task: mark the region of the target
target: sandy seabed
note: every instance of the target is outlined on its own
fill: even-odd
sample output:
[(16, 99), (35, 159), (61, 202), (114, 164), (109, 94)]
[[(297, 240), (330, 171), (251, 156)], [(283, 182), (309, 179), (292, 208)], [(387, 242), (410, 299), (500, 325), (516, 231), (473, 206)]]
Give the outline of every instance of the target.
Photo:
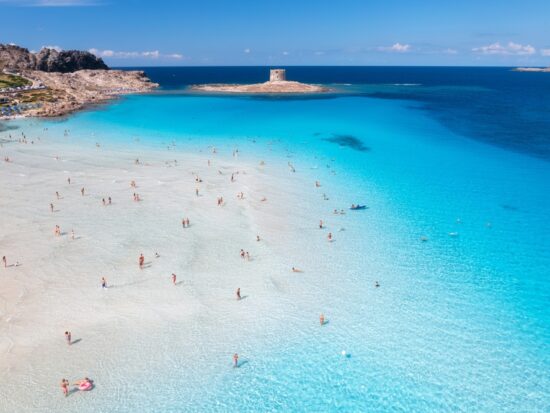
[[(64, 376), (72, 381), (88, 376), (95, 380), (96, 388), (86, 396), (123, 404), (132, 392), (154, 391), (154, 384), (134, 379), (156, 366), (170, 364), (187, 369), (190, 374), (203, 375), (206, 386), (209, 372), (230, 367), (233, 352), (254, 354), (253, 337), (279, 336), (303, 309), (312, 305), (308, 323), (314, 326), (320, 310), (316, 306), (313, 272), (292, 273), (292, 266), (309, 269), (317, 265), (314, 253), (304, 254), (305, 245), (313, 250), (327, 245), (326, 232), (318, 230), (318, 219), (308, 210), (299, 208), (305, 196), (320, 199), (320, 190), (309, 177), (292, 173), (283, 161), (276, 167), (259, 159), (242, 161), (239, 154), (217, 153), (207, 146), (199, 153), (171, 150), (86, 143), (59, 138), (49, 139), (47, 132), (27, 137), (27, 143), (5, 141), (0, 149), (3, 161), (0, 167), (0, 254), (7, 257), (8, 268), (0, 268), (2, 279), (0, 297), (0, 411), (66, 411), (83, 406), (83, 394), (70, 394), (74, 401), (64, 400), (58, 383)], [(71, 330), (74, 344), (68, 346), (63, 335)], [(250, 252), (250, 261), (240, 258), (240, 248)], [(146, 256), (144, 269), (138, 267), (139, 254)], [(289, 295), (289, 291), (303, 296), (299, 304)], [(234, 291), (240, 286), (243, 300), (237, 302)], [(101, 277), (107, 278), (108, 289), (101, 289)], [(182, 218), (190, 219), (190, 227), (182, 228)], [(173, 286), (170, 274), (177, 273), (177, 284)], [(56, 224), (61, 228), (61, 236), (53, 234)], [(224, 206), (216, 205), (219, 196), (224, 196)], [(303, 242), (306, 232), (317, 234)], [(133, 192), (138, 193), (141, 201), (133, 201)], [(102, 205), (111, 196), (113, 204)], [(244, 199), (236, 197), (242, 191)]]

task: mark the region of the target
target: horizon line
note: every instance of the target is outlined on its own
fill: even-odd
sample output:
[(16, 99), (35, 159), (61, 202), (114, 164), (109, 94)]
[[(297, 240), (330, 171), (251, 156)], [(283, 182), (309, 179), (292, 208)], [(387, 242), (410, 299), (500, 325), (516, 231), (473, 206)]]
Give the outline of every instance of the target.
[(521, 67), (544, 68), (549, 67), (544, 65), (534, 66), (521, 66), (513, 65), (515, 66), (503, 65), (382, 65), (384, 64), (376, 65), (377, 64), (369, 65), (329, 65), (284, 65), (286, 64), (278, 65), (241, 65), (237, 64), (233, 65), (230, 64), (226, 65), (122, 65), (110, 66), (108, 67), (113, 69), (136, 68), (159, 68), (163, 67), (170, 68), (213, 68), (218, 67), (222, 68), (235, 67), (245, 68), (246, 67), (254, 67), (267, 68), (280, 67), (284, 68), (293, 67), (386, 67), (397, 68), (397, 67), (408, 68), (436, 67), (443, 68), (517, 68)]

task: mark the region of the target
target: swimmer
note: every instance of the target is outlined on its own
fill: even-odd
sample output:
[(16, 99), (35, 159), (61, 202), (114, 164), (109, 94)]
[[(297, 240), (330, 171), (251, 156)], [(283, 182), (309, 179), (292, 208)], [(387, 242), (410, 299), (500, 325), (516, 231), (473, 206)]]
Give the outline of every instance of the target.
[(259, 242), (260, 241), (260, 237), (258, 234), (256, 237), (256, 241)]
[(103, 206), (107, 205), (106, 204), (105, 198), (102, 199)]
[(378, 281), (375, 281), (375, 288), (381, 287), (380, 286), (380, 285)]
[(67, 331), (65, 331), (65, 337), (68, 345), (71, 345), (71, 332)]
[(172, 273), (171, 278), (174, 286), (175, 284), (176, 286), (176, 274)]
[(234, 368), (237, 368), (238, 366), (238, 359), (239, 357), (237, 353), (236, 352), (233, 356), (233, 364)]
[(322, 327), (325, 323), (325, 317), (323, 313), (321, 313), (319, 318), (320, 322), (320, 324)]
[(293, 267), (292, 268), (292, 272), (299, 273), (303, 272), (303, 271), (297, 268)]
[(317, 188), (321, 186), (319, 181), (317, 181), (316, 180), (315, 185)]
[(321, 219), (319, 223), (319, 228), (322, 229), (323, 229), (323, 222)]
[(155, 258), (159, 258), (160, 256), (161, 255), (157, 253), (159, 252), (155, 252)]
[(241, 300), (241, 297), (240, 288), (237, 288), (236, 293), (237, 300)]
[(108, 204), (111, 205), (112, 204), (112, 200), (111, 197), (108, 197)]
[(69, 381), (64, 378), (63, 378), (60, 385), (62, 389), (62, 391), (65, 397), (67, 397), (69, 393)]
[(331, 242), (332, 242), (332, 233), (329, 232), (328, 236), (327, 237), (328, 241)]

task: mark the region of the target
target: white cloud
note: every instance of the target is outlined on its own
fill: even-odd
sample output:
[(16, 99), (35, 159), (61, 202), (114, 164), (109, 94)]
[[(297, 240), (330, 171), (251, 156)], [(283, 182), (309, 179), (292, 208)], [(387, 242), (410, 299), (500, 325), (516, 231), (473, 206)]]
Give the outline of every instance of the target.
[(458, 51), (456, 49), (448, 48), (442, 51), (444, 52), (442, 53), (447, 54), (458, 54)]
[(498, 42), (492, 44), (471, 49), (473, 52), (482, 54), (491, 55), (531, 55), (536, 53), (536, 49), (530, 45), (522, 45), (514, 42), (510, 42), (506, 45), (502, 45)]
[(246, 54), (248, 54), (252, 51), (251, 50), (250, 48), (246, 48), (242, 51)]
[(324, 55), (326, 53), (323, 51), (315, 51), (314, 54), (318, 56)]
[(154, 50), (156, 51), (150, 51), (142, 52), (142, 56), (144, 57), (156, 59), (159, 58), (160, 54), (158, 50)]
[(125, 51), (115, 51), (107, 49), (105, 50), (101, 50), (94, 48), (87, 50), (91, 53), (99, 57), (103, 57), (123, 59), (132, 59), (136, 58), (157, 59), (162, 58), (169, 59), (180, 60), (185, 57), (181, 54), (177, 53), (167, 54), (161, 54), (158, 50), (150, 51), (145, 51), (139, 52), (133, 51), (129, 52)]
[(540, 49), (540, 52), (542, 56), (550, 56), (550, 49)]
[(411, 46), (408, 44), (402, 44), (398, 42), (388, 47), (383, 47), (385, 46), (378, 47), (378, 50), (382, 51), (391, 52), (403, 53), (407, 52), (411, 50)]
[(288, 51), (284, 51), (283, 50), (282, 55), (286, 56), (290, 54), (289, 53)]
[(63, 50), (60, 46), (54, 45), (45, 45), (47, 46), (42, 46), (41, 49), (52, 49), (57, 51), (58, 52), (62, 51)]

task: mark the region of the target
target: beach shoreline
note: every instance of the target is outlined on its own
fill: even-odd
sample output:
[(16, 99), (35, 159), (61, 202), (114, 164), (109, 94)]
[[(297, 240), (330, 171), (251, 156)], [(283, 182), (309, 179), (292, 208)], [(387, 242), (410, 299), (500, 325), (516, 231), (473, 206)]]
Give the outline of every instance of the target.
[[(109, 371), (127, 369), (128, 376), (141, 374), (110, 355), (126, 351), (136, 360), (142, 348), (129, 349), (133, 325), (139, 323), (150, 336), (143, 346), (164, 346), (154, 337), (168, 332), (176, 338), (180, 335), (175, 326), (196, 329), (196, 340), (181, 343), (177, 355), (183, 349), (192, 354), (200, 341), (211, 347), (211, 356), (214, 344), (226, 342), (226, 350), (232, 352), (240, 333), (231, 340), (228, 316), (237, 317), (242, 328), (254, 328), (257, 334), (273, 334), (285, 326), (272, 315), (283, 316), (291, 303), (278, 307), (288, 299), (273, 290), (272, 274), (279, 273), (277, 285), (285, 284), (292, 275), (291, 266), (298, 265), (285, 256), (284, 239), (298, 237), (301, 220), (286, 213), (303, 186), (314, 186), (305, 176), (294, 176), (283, 163), (281, 168), (259, 158), (243, 160), (240, 153), (220, 153), (212, 147), (205, 147), (201, 153), (143, 146), (131, 147), (102, 141), (99, 137), (78, 139), (69, 131), (65, 137), (53, 137), (48, 130), (35, 127), (31, 131), (26, 128), (24, 142), (13, 136), (22, 130), (4, 131), (3, 135), (12, 134), (12, 141), (2, 143), (1, 153), (11, 159), (2, 165), (0, 189), (12, 195), (1, 202), (3, 235), (0, 242), (8, 261), (1, 299), (0, 353), (5, 355), (0, 363), (2, 374), (1, 386), (14, 395), (30, 376), (41, 384), (36, 388), (32, 412), (53, 406), (62, 411), (69, 406), (48, 383), (56, 376), (77, 375), (79, 367), (96, 380), (98, 398), (107, 397), (105, 386), (112, 385)], [(64, 330), (70, 330), (78, 343), (67, 347), (63, 339)], [(17, 399), (0, 399), (0, 405), (22, 409)], [(239, 257), (240, 247), (251, 251), (252, 263)], [(234, 294), (237, 287), (241, 287), (246, 300), (237, 304)], [(136, 262), (140, 252), (145, 254), (146, 269), (140, 270)], [(169, 280), (171, 272), (177, 273), (180, 284), (173, 286)], [(190, 217), (191, 227), (182, 229), (181, 218)], [(100, 278), (107, 277), (108, 289), (102, 292)], [(216, 196), (224, 195), (224, 206), (216, 206)], [(97, 370), (92, 361), (102, 359), (104, 368)], [(112, 196), (113, 204), (104, 206), (100, 200)], [(132, 202), (132, 191), (140, 193), (141, 201)], [(53, 225), (60, 225), (61, 236), (55, 237)], [(204, 364), (194, 363), (192, 368), (204, 369)], [(195, 323), (209, 314), (200, 327)], [(216, 355), (225, 351), (217, 344)], [(36, 355), (49, 353), (47, 360)], [(138, 187), (129, 187), (133, 179)], [(245, 199), (236, 198), (241, 191)]]

